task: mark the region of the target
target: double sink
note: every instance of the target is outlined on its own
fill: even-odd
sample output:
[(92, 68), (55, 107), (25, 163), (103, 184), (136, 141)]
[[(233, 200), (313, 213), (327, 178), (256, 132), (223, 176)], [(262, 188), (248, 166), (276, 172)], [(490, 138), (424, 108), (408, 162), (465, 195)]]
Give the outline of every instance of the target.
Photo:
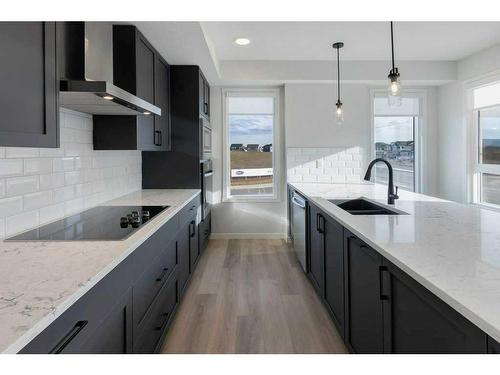
[(400, 211), (396, 211), (388, 208), (384, 206), (377, 204), (362, 198), (347, 200), (332, 199), (328, 201), (336, 205), (340, 208), (344, 210), (353, 215), (405, 215), (406, 213)]

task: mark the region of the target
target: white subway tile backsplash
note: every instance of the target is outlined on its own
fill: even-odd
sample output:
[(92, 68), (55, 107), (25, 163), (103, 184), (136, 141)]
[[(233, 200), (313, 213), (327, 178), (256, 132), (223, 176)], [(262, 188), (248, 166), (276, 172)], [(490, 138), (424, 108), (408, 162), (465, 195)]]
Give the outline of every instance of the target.
[(39, 223), (39, 212), (35, 210), (36, 211), (29, 211), (16, 215), (7, 217), (5, 220), (5, 234), (8, 236), (27, 229), (33, 227), (37, 226)]
[(141, 168), (141, 151), (94, 151), (92, 141), (92, 116), (68, 110), (61, 110), (60, 116), (61, 132), (61, 144), (59, 148), (26, 148), (0, 147), (0, 239), (40, 224), (55, 220), (141, 188), (142, 173)]
[(6, 196), (10, 197), (17, 196), (38, 191), (39, 187), (39, 176), (27, 176), (25, 177), (14, 177), (6, 179)]
[(24, 174), (27, 175), (42, 174), (52, 172), (52, 160), (48, 158), (35, 158), (31, 159), (24, 159)]
[(65, 182), (65, 177), (63, 172), (59, 172), (61, 173), (55, 173), (40, 175), (40, 190), (43, 190), (52, 189), (64, 186)]
[(48, 190), (46, 191), (40, 192), (24, 195), (24, 203), (23, 210), (32, 210), (52, 204), (53, 200), (53, 190)]
[(0, 178), (3, 177), (18, 176), (23, 174), (23, 160), (21, 159), (10, 160), (8, 159), (0, 159)]
[(6, 217), (14, 215), (19, 213), (22, 212), (22, 197), (18, 196), (19, 197), (14, 197), (10, 198), (0, 199), (0, 217)]
[(361, 147), (355, 146), (353, 147), (319, 148), (288, 148), (286, 157), (287, 159), (287, 180), (291, 182), (341, 183), (350, 182), (361, 182), (362, 164), (364, 160), (364, 152)]

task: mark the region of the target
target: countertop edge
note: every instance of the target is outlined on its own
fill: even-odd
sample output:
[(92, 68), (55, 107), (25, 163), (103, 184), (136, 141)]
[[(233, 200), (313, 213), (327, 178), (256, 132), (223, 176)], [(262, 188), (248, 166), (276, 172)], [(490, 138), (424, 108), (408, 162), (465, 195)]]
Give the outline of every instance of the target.
[[(152, 231), (149, 231), (131, 245), (119, 256), (111, 263), (102, 269), (83, 286), (78, 289), (57, 306), (56, 310), (48, 314), (42, 318), (27, 331), (15, 341), (4, 349), (0, 354), (16, 354), (21, 350), (38, 335), (82, 297), (130, 255), (159, 229), (169, 221), (193, 199), (201, 193), (200, 189), (185, 189), (188, 190), (196, 190), (183, 204), (176, 206), (173, 210), (169, 212), (169, 216), (155, 223), (156, 229)], [(104, 202), (100, 205), (107, 205), (114, 200), (122, 197), (118, 197), (110, 201)]]
[(494, 339), (500, 342), (500, 331), (454, 298), (427, 279), (405, 264), (377, 244), (368, 239), (362, 232), (348, 224), (341, 218), (336, 215), (331, 209), (330, 205), (333, 205), (325, 198), (312, 195), (303, 191), (293, 183), (287, 181), (287, 184), (291, 186), (303, 195), (321, 208), (330, 216), (344, 227), (356, 235), (383, 256), (411, 277), (468, 320)]

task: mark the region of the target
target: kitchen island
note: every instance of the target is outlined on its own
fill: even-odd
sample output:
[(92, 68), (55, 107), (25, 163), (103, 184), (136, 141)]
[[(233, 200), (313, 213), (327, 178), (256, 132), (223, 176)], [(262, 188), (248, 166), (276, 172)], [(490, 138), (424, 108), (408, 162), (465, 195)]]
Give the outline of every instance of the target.
[[(327, 199), (351, 199), (363, 197), (387, 207), (387, 186), (369, 183), (351, 184), (323, 184), (289, 183), (289, 189), (295, 190), (306, 198), (312, 206), (317, 208), (346, 230), (347, 238), (359, 238), (362, 247), (372, 249), (381, 256), (487, 334), (492, 340), (500, 341), (500, 213), (471, 205), (464, 205), (420, 194), (399, 190), (400, 197), (392, 207), (408, 214), (396, 215), (351, 215)], [(381, 266), (382, 271), (387, 270), (387, 266)], [(350, 301), (346, 295), (346, 304)]]

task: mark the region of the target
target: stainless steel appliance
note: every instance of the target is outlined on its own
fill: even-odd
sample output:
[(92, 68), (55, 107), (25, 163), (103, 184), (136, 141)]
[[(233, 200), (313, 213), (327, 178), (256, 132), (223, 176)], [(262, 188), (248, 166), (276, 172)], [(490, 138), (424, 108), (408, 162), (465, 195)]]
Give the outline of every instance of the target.
[(200, 162), (201, 184), (201, 195), (202, 203), (201, 201), (202, 219), (204, 220), (210, 211), (211, 198), (212, 188), (212, 175), (213, 177), (212, 161), (209, 159), (205, 159)]
[(209, 120), (208, 122), (205, 118), (201, 117), (200, 120), (201, 137), (201, 141), (202, 155), (210, 155), (212, 151), (212, 130)]
[(306, 270), (306, 223), (307, 201), (301, 195), (294, 191), (292, 197), (292, 207), (291, 205), (292, 213), (292, 226), (293, 248), (298, 260), (302, 267), (305, 272)]
[(64, 241), (87, 240), (121, 240), (125, 239), (135, 232), (140, 227), (164, 210), (170, 206), (98, 206), (57, 221), (53, 222), (6, 239), (6, 241)]

